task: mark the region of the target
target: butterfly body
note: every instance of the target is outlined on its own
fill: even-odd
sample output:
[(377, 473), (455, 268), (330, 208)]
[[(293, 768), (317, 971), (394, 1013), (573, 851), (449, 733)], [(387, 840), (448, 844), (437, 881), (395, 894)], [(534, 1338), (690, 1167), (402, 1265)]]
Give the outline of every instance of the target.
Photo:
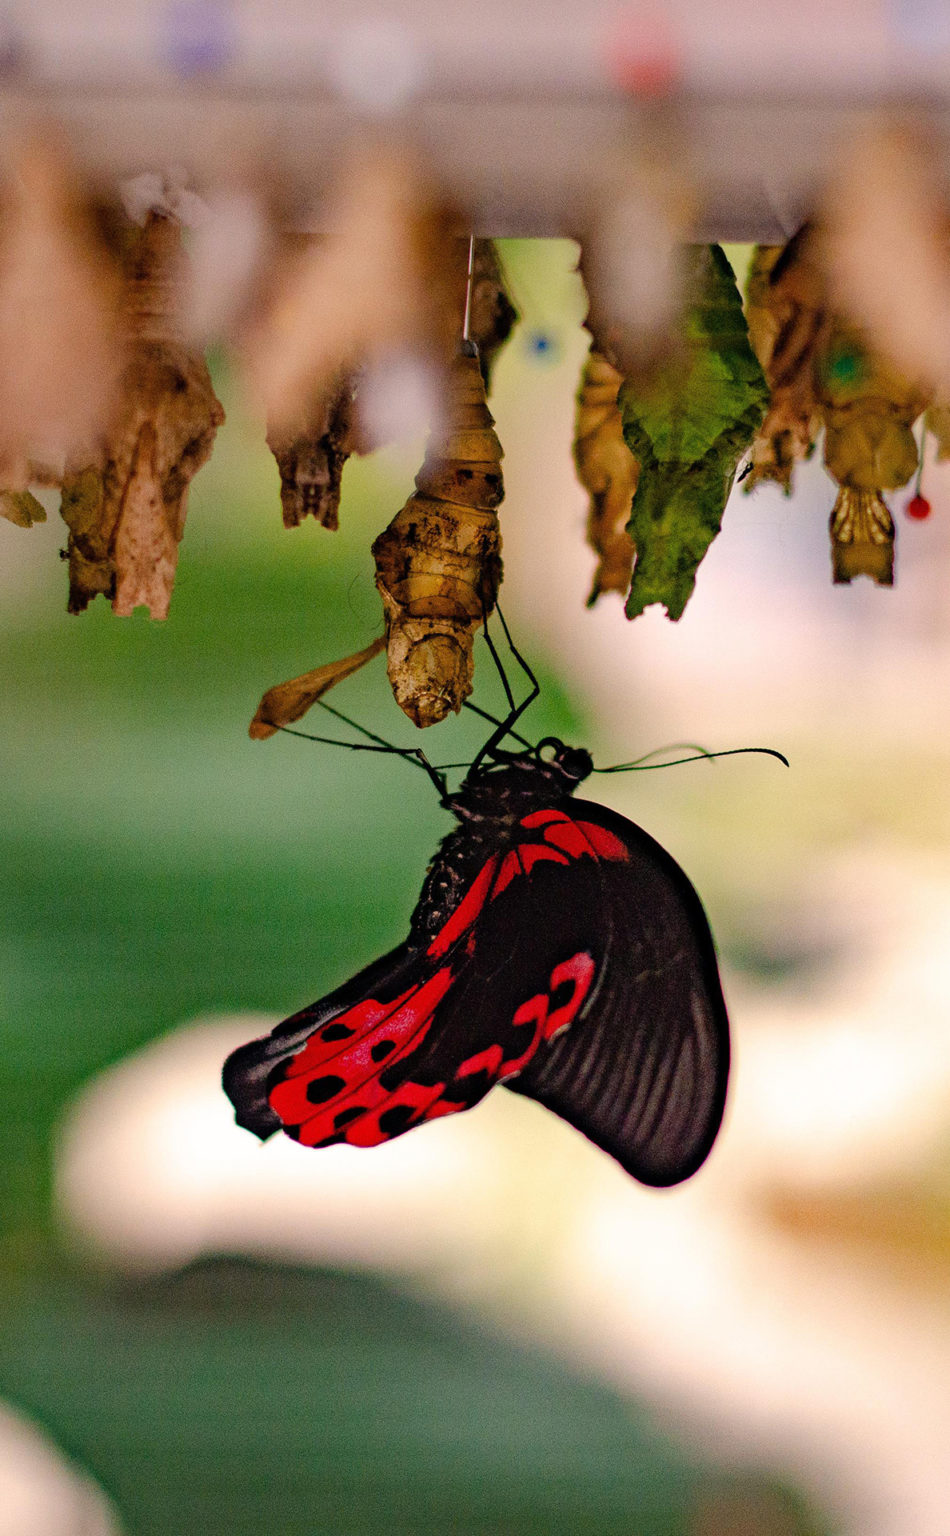
[(422, 1123), (472, 1107), (497, 1083), (538, 1100), (584, 1133), (644, 1184), (668, 1185), (688, 1177), (705, 1160), (722, 1120), (729, 1061), (728, 1026), (710, 930), (698, 897), (676, 861), (634, 823), (601, 805), (572, 799), (573, 791), (594, 767), (588, 752), (553, 741), (527, 753), (496, 753), (487, 765), (477, 764), (444, 803), (457, 819), (430, 863), (406, 941), (325, 997), (228, 1057), (223, 1082), (241, 1124), (263, 1138), (280, 1129), (305, 1145), (377, 1145)]

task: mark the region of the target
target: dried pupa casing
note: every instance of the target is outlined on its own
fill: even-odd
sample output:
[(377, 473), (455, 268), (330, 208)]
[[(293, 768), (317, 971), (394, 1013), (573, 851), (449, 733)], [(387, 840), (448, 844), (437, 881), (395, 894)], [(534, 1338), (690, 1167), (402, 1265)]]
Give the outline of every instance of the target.
[(284, 527), (298, 527), (308, 514), (329, 531), (337, 530), (343, 468), (357, 441), (355, 418), (355, 395), (358, 369), (342, 371), (307, 421), (283, 428), (269, 423), (266, 439), (277, 463), (281, 484), (280, 495)]
[(611, 591), (626, 595), (630, 585), (636, 548), (627, 528), (640, 467), (624, 440), (621, 413), (617, 398), (624, 377), (594, 344), (586, 360), (577, 399), (573, 453), (578, 479), (590, 496), (586, 541), (599, 557), (588, 605), (592, 605), (601, 593)]
[[(360, 385), (371, 351), (363, 355), (363, 365), (355, 363), (340, 368), (313, 397), (309, 406), (295, 417), (275, 417), (268, 421), (267, 440), (276, 460), (281, 480), (281, 504), (285, 528), (296, 527), (309, 515), (330, 531), (337, 530), (343, 469), (351, 453), (365, 453), (374, 443), (361, 414)], [(507, 339), (518, 316), (508, 294), (501, 265), (492, 239), (474, 240), (469, 332), (478, 347), (478, 362), (488, 391), (493, 361)], [(454, 328), (465, 297), (469, 241), (454, 241), (459, 293), (453, 295), (449, 322)], [(310, 239), (297, 250), (318, 249), (319, 243)]]
[(224, 412), (216, 397), (203, 357), (180, 339), (177, 302), (182, 254), (180, 228), (175, 220), (151, 213), (143, 229), (135, 234), (127, 254), (125, 296), (126, 356), (116, 409), (95, 453), (73, 459), (64, 475), (61, 513), (69, 528), (69, 612), (78, 613), (99, 593), (111, 599), (115, 613), (128, 617), (138, 605), (146, 605), (154, 619), (167, 616), (184, 524), (190, 480), (209, 456)]
[(429, 726), (458, 711), (472, 688), (474, 633), (494, 605), (501, 576), (501, 539), (496, 509), (503, 498), (502, 451), (487, 404), (475, 347), (465, 344), (450, 368), (445, 432), (431, 441), (412, 496), (373, 545), (377, 581), (386, 617), (388, 673), (396, 701), (417, 727)]
[(861, 116), (849, 140), (841, 139), (822, 198), (829, 282), (834, 306), (862, 328), (873, 344), (914, 377), (930, 380), (943, 395), (950, 389), (950, 265), (947, 261), (950, 208), (942, 137), (921, 113), (881, 111)]
[(929, 402), (929, 390), (899, 372), (877, 354), (870, 352), (857, 334), (839, 323), (832, 336), (820, 370), (820, 397), (825, 429), (825, 465), (839, 483), (861, 489), (893, 489), (906, 484), (917, 468), (917, 447), (911, 427)]
[(770, 387), (770, 406), (751, 448), (751, 469), (744, 486), (748, 492), (764, 479), (778, 482), (789, 495), (794, 464), (809, 457), (821, 427), (821, 411), (817, 396), (817, 363), (828, 334), (830, 319), (827, 309), (820, 238), (813, 226), (805, 225), (785, 247), (756, 246), (747, 278), (746, 313), (750, 340)]
[(249, 729), (249, 735), (256, 740), (267, 739), (280, 729), (298, 720), (333, 687), (359, 670), (384, 647), (386, 637), (380, 636), (360, 651), (331, 663), (313, 669), (288, 681), (274, 686), (263, 695)]
[(0, 486), (14, 493), (25, 491), (33, 478), (31, 460), (61, 468), (65, 455), (94, 441), (109, 415), (121, 361), (119, 306), (121, 294), (120, 272), (104, 236), (91, 193), (57, 134), (45, 128), (13, 147), (0, 192), (0, 352), (4, 360), (0, 386)]
[(458, 321), (454, 253), (458, 219), (442, 202), (424, 166), (405, 145), (379, 142), (362, 147), (349, 161), (326, 210), (327, 227), (333, 232), (320, 240), (303, 242), (287, 259), (266, 310), (249, 329), (243, 350), (248, 379), (273, 428), (289, 432), (335, 385), (340, 369), (384, 364), (407, 352), (440, 374), (452, 351)]
[(819, 371), (819, 388), (825, 430), (824, 463), (841, 487), (830, 518), (834, 582), (850, 582), (855, 575), (865, 574), (881, 585), (893, 583), (894, 524), (881, 492), (907, 484), (918, 466), (918, 449), (911, 427), (928, 403), (929, 393), (867, 348), (862, 337), (840, 323), (835, 326)]

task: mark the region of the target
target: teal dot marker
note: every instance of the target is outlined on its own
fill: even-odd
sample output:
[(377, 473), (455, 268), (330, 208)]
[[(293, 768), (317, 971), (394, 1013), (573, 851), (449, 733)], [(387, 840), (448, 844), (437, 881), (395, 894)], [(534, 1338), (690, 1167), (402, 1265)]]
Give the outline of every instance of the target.
[(827, 369), (829, 382), (845, 385), (851, 385), (860, 382), (866, 371), (865, 360), (860, 352), (851, 348), (842, 348), (829, 359)]

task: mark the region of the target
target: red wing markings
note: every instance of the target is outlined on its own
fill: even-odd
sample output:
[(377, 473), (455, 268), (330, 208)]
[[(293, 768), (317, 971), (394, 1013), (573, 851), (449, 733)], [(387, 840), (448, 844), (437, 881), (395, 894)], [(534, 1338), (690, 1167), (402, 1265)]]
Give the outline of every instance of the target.
[(615, 861), (627, 861), (630, 853), (621, 838), (595, 823), (574, 819), (556, 808), (533, 812), (521, 819), (520, 826), (529, 831), (543, 829), (544, 842), (527, 842), (516, 846), (501, 858), (495, 853), (488, 859), (454, 911), (430, 943), (428, 950), (430, 956), (441, 957), (473, 925), (486, 903), (494, 899), (519, 875), (529, 875), (536, 862), (547, 861), (567, 866), (573, 860), (584, 856)]
[[(351, 1007), (317, 1030), (297, 1056), (289, 1062), (284, 1078), (271, 1088), (267, 1101), (286, 1127), (300, 1127), (299, 1140), (309, 1146), (339, 1133), (348, 1119), (354, 1120), (346, 1139), (353, 1140), (357, 1115), (384, 1108), (389, 1095), (378, 1079), (381, 1071), (416, 1049), (429, 1029), (437, 1005), (445, 995), (453, 979), (451, 969), (445, 965), (424, 983), (385, 1005), (371, 998)], [(327, 1051), (328, 1038), (333, 1045), (347, 1037), (352, 1043)], [(433, 1092), (437, 1098), (442, 1086)]]
[(520, 825), (529, 830), (539, 827), (546, 827), (545, 839), (573, 857), (589, 855), (610, 860), (625, 861), (629, 860), (629, 852), (623, 840), (607, 829), (595, 823), (575, 819), (558, 810), (548, 809), (531, 813), (522, 819)]
[(493, 882), (498, 863), (498, 855), (492, 855), (486, 862), (454, 911), (430, 943), (427, 952), (429, 956), (442, 956), (461, 935), (471, 927), (486, 903), (495, 893)]
[[(542, 1042), (553, 1038), (573, 1021), (587, 996), (597, 967), (588, 951), (581, 951), (552, 968), (547, 991), (538, 993), (517, 1008), (512, 1018), (513, 1029), (532, 1031), (520, 1054), (506, 1058), (503, 1046), (498, 1042), (462, 1061), (452, 1074), (452, 1083), (419, 1084), (410, 1078), (388, 1091), (380, 1080), (383, 1061), (386, 1067), (415, 1050), (431, 1024), (436, 1008), (453, 980), (447, 966), (411, 995), (385, 1007), (372, 999), (355, 1006), (323, 1028), (357, 1017), (372, 1028), (349, 1049), (327, 1055), (316, 1035), (292, 1063), (287, 1077), (273, 1087), (268, 1100), (286, 1127), (296, 1128), (301, 1144), (312, 1146), (337, 1139), (362, 1148), (377, 1145), (420, 1123), (464, 1110), (483, 1097), (493, 1083), (517, 1075), (531, 1060)], [(403, 1034), (403, 1043), (381, 1057), (372, 1051), (394, 1034)], [(554, 994), (570, 983), (571, 995), (554, 1010), (550, 1005)], [(484, 1073), (487, 1081), (475, 1098), (471, 1097), (472, 1080)], [(463, 1095), (457, 1099), (444, 1096), (455, 1082)], [(341, 1075), (323, 1071), (329, 1061), (337, 1063)]]
[[(498, 1042), (463, 1060), (451, 1075), (463, 1095), (458, 1102), (444, 1097), (448, 1083), (422, 1084), (408, 1076), (394, 1088), (383, 1087), (383, 1074), (392, 1082), (394, 1067), (419, 1049), (455, 977), (451, 965), (443, 965), (421, 984), (385, 1004), (369, 997), (320, 1025), (269, 1091), (268, 1102), (287, 1130), (292, 1128), (305, 1146), (340, 1140), (359, 1146), (376, 1145), (425, 1120), (460, 1111), (481, 1097), (493, 1082), (517, 1075), (530, 1062), (542, 1041), (550, 1040), (574, 1020), (590, 989), (596, 967), (588, 951), (580, 951), (553, 968), (546, 993), (540, 992), (518, 1007), (504, 1033), (532, 1030), (526, 1046), (508, 1058)], [(562, 811), (547, 808), (525, 816), (519, 825), (529, 832), (541, 831), (544, 841), (520, 843), (503, 855), (490, 855), (459, 903), (428, 946), (427, 957), (442, 958), (468, 933), (465, 950), (470, 956), (476, 949), (474, 926), (481, 911), (519, 875), (529, 877), (536, 863), (547, 861), (567, 866), (578, 857), (624, 861), (630, 856), (622, 839), (596, 823), (573, 819)], [(553, 995), (568, 982), (573, 987), (570, 997), (556, 1008), (550, 1006)], [(474, 1082), (482, 1073), (488, 1079), (486, 1087)]]
[[(533, 1024), (534, 1029), (529, 1043), (519, 1056), (506, 1059), (503, 1047), (496, 1043), (464, 1060), (455, 1071), (456, 1081), (485, 1071), (493, 1080), (503, 1081), (523, 1070), (534, 1055), (542, 1040), (549, 1040), (569, 1025), (577, 1014), (589, 990), (596, 966), (589, 952), (580, 951), (568, 960), (557, 965), (552, 971), (547, 992), (537, 994), (519, 1007), (512, 1017), (513, 1027), (520, 1029)], [(568, 981), (574, 984), (570, 998), (553, 1012), (549, 1011), (551, 996)]]
[[(513, 1015), (512, 1024), (517, 1030), (529, 1025), (535, 1026), (530, 1041), (519, 1056), (505, 1060), (502, 1045), (494, 1045), (463, 1062), (456, 1072), (457, 1079), (482, 1070), (487, 1071), (494, 1080), (503, 1081), (518, 1074), (532, 1059), (542, 1041), (551, 1040), (569, 1025), (577, 1015), (590, 988), (596, 969), (592, 956), (587, 951), (580, 951), (568, 960), (560, 963), (552, 971), (546, 993), (539, 993), (520, 1006)], [(556, 1009), (549, 1011), (552, 995), (567, 982), (574, 984), (570, 997)]]

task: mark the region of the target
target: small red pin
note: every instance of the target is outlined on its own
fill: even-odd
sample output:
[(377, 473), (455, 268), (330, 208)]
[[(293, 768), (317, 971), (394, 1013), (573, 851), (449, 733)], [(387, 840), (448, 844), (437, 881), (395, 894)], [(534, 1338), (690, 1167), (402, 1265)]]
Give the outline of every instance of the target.
[(930, 501), (921, 494), (921, 483), (924, 461), (924, 451), (927, 433), (926, 425), (922, 429), (919, 460), (915, 486), (915, 493), (904, 508), (905, 514), (909, 519), (919, 521), (926, 520), (930, 516), (932, 509)]
[(932, 508), (928, 499), (917, 492), (905, 507), (905, 513), (908, 518), (915, 520), (924, 520), (930, 516)]

